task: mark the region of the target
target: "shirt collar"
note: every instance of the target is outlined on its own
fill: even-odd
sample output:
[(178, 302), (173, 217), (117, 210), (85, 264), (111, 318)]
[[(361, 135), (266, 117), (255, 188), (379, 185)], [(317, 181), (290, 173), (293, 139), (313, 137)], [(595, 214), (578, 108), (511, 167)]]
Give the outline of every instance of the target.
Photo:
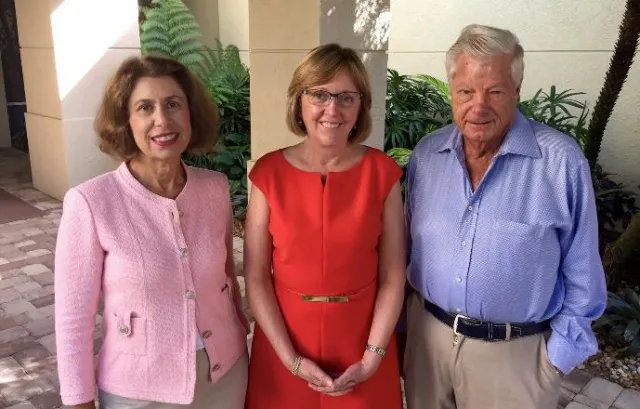
[[(503, 141), (498, 152), (498, 156), (512, 154), (537, 158), (542, 157), (541, 151), (529, 120), (518, 111), (514, 121)], [(437, 150), (437, 152), (454, 151), (461, 151), (462, 145), (462, 137), (457, 127), (454, 126), (449, 136)]]

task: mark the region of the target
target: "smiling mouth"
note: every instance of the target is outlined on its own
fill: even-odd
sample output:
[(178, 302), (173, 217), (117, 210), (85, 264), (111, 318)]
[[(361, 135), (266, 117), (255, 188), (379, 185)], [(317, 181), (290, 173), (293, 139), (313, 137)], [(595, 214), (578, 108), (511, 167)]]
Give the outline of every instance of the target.
[(319, 123), (325, 128), (332, 129), (334, 129), (340, 126), (342, 124), (340, 123), (322, 122)]
[(166, 146), (174, 144), (177, 141), (179, 133), (168, 133), (166, 134), (158, 135), (151, 138), (152, 141), (156, 144), (162, 146)]

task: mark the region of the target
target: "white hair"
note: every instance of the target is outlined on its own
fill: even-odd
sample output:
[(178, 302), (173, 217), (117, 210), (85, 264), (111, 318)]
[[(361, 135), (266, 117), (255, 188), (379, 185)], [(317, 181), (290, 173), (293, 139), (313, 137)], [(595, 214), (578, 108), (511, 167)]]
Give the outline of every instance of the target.
[(449, 84), (455, 73), (457, 59), (462, 53), (477, 57), (492, 57), (506, 54), (512, 56), (512, 76), (515, 84), (519, 87), (522, 83), (524, 71), (524, 51), (517, 37), (510, 31), (489, 26), (474, 24), (465, 27), (456, 41), (447, 52), (445, 64)]

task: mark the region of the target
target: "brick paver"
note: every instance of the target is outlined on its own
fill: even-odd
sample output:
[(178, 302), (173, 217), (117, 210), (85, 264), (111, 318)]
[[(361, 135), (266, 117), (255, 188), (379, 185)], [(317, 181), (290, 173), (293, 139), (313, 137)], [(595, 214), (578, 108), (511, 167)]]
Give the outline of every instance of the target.
[(601, 378), (594, 378), (586, 385), (582, 392), (582, 393), (587, 399), (580, 403), (585, 403), (594, 401), (598, 404), (591, 406), (598, 406), (594, 409), (606, 408), (610, 407), (623, 390), (622, 387), (614, 383)]
[(619, 409), (640, 409), (640, 392), (632, 390), (627, 389), (621, 392), (621, 393), (615, 401), (612, 408)]
[[(14, 150), (0, 149), (0, 187), (45, 212), (44, 216), (0, 225), (0, 409), (53, 409), (61, 406), (56, 368), (54, 322), (54, 311), (53, 276), (55, 241), (62, 209), (61, 203), (34, 189), (31, 183), (28, 156)], [(617, 385), (599, 378), (591, 379), (586, 372), (577, 370), (564, 379), (559, 408), (574, 409), (640, 409), (640, 393), (623, 389)], [(233, 252), (238, 274), (242, 276), (242, 239), (234, 237)], [(96, 339), (94, 349), (97, 354), (100, 345), (99, 332), (101, 317), (97, 317)], [(244, 279), (240, 277), (240, 286), (244, 296)], [(245, 299), (245, 310), (249, 313)]]

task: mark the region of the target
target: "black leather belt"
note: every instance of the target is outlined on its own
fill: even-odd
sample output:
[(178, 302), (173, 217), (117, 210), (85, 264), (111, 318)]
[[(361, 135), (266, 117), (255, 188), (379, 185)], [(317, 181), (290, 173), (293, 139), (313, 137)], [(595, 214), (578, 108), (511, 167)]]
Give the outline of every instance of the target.
[(539, 323), (493, 323), (470, 318), (463, 315), (450, 313), (431, 303), (425, 300), (424, 305), (425, 309), (433, 314), (438, 320), (454, 329), (454, 333), (477, 339), (492, 341), (500, 341), (532, 335), (540, 333), (550, 328), (550, 319)]

